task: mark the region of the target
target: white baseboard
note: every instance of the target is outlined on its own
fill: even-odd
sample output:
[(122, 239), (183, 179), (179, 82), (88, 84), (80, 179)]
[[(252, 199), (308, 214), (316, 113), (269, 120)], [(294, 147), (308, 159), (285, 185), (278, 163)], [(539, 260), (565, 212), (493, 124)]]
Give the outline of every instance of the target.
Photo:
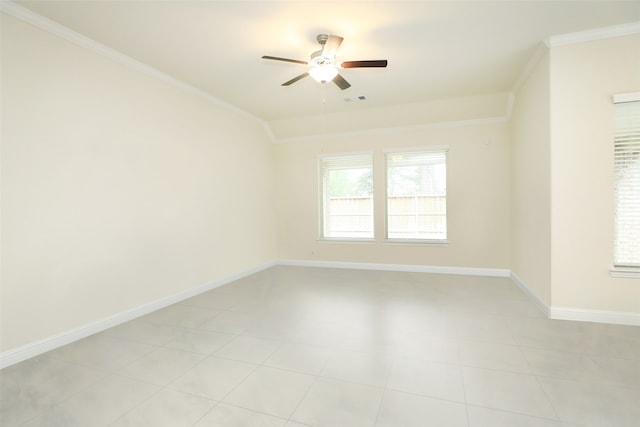
[(640, 313), (594, 310), (566, 307), (549, 306), (540, 299), (524, 282), (516, 273), (511, 272), (511, 277), (514, 282), (548, 318), (558, 320), (565, 320), (589, 322), (604, 323), (626, 325), (640, 326)]
[(269, 262), (220, 279), (215, 280), (175, 294), (147, 303), (94, 322), (74, 328), (52, 336), (0, 353), (0, 369), (4, 368), (87, 337), (131, 320), (213, 289), (276, 265), (276, 262)]
[(504, 277), (510, 277), (510, 270), (506, 269), (483, 268), (463, 267), (435, 266), (415, 265), (393, 264), (366, 263), (348, 262), (324, 261), (311, 260), (281, 259), (276, 262), (279, 265), (313, 267), (351, 269), (375, 270), (413, 272), (466, 275)]
[(511, 271), (510, 276), (512, 280), (530, 299), (543, 314), (547, 317), (550, 315), (549, 306), (534, 292), (529, 288), (526, 284), (515, 272)]
[(590, 310), (566, 307), (557, 307), (551, 306), (550, 311), (549, 318), (560, 320), (568, 320), (590, 322), (616, 324), (625, 325), (640, 326), (640, 313), (603, 311), (599, 310)]
[(343, 262), (282, 259), (260, 265), (226, 277), (206, 283), (173, 295), (168, 296), (97, 321), (0, 353), (0, 369), (4, 368), (52, 350), (168, 306), (258, 272), (276, 265), (352, 269), (414, 272), (501, 277), (510, 277), (514, 282), (536, 305), (548, 317), (552, 319), (608, 323), (640, 326), (640, 313), (613, 312), (562, 307), (547, 306), (524, 282), (517, 274), (507, 269), (456, 267)]

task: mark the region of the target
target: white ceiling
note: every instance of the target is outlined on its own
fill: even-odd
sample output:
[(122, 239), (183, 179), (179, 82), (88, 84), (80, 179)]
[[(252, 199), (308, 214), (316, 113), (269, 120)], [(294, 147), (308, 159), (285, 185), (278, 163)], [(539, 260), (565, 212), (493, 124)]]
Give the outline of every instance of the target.
[[(345, 110), (393, 106), (474, 95), (509, 92), (542, 41), (551, 36), (640, 21), (640, 1), (316, 1), (89, 1), (20, 1), (16, 3), (167, 74), (267, 122)], [(382, 69), (344, 69), (341, 73), (353, 86), (341, 92), (332, 82), (322, 86), (308, 77), (286, 88), (280, 84), (307, 70), (304, 65), (260, 59), (263, 54), (305, 60), (319, 47), (314, 37), (320, 33), (340, 35), (345, 38), (338, 52), (338, 60), (388, 59), (389, 67)], [(345, 102), (359, 96), (367, 97), (364, 102)]]

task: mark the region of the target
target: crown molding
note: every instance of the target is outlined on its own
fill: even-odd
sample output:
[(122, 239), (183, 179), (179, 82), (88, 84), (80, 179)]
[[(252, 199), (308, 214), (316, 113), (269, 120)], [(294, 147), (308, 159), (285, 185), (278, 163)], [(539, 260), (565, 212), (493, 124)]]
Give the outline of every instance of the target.
[(568, 45), (611, 38), (636, 34), (640, 33), (640, 21), (617, 25), (578, 32), (552, 36), (551, 36), (544, 40), (545, 45), (549, 48), (553, 48)]
[[(549, 50), (548, 45), (544, 42), (540, 42), (536, 47), (533, 53), (519, 75), (512, 87), (510, 93), (512, 95), (518, 92), (518, 91), (528, 79), (534, 69), (542, 59)], [(508, 116), (511, 116), (510, 111)]]
[(0, 11), (88, 50), (154, 78), (167, 83), (183, 91), (202, 99), (211, 104), (258, 123), (263, 127), (270, 141), (274, 140), (273, 134), (266, 121), (184, 82), (169, 75), (159, 70), (85, 36), (61, 24), (36, 13), (20, 5), (8, 0), (1, 0), (0, 5)]

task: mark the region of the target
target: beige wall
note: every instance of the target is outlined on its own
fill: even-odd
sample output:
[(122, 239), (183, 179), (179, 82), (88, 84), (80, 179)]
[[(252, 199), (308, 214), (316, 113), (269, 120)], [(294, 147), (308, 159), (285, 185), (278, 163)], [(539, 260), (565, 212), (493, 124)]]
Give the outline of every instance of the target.
[(511, 200), (511, 269), (541, 301), (553, 310), (581, 310), (601, 312), (640, 313), (640, 287), (637, 279), (613, 278), (609, 273), (613, 258), (613, 112), (612, 95), (640, 90), (640, 36), (633, 35), (551, 48), (542, 58), (516, 93), (510, 128)]
[(6, 15), (2, 15), (2, 276), (1, 329), (3, 351), (38, 340), (274, 260), (276, 256), (271, 147), (261, 124), (220, 108), (155, 79), (69, 43)]
[(551, 195), (552, 215), (551, 219), (552, 237), (552, 302), (553, 306), (609, 311), (640, 312), (640, 279), (610, 278), (609, 271), (613, 258), (613, 113), (612, 94), (640, 91), (640, 34), (566, 46), (552, 48), (550, 65), (551, 105)]
[[(509, 268), (509, 193), (507, 123), (489, 124), (390, 132), (373, 132), (368, 134), (332, 136), (304, 142), (276, 144), (275, 157), (278, 192), (278, 225), (279, 257), (286, 259), (393, 264), (487, 268)], [(448, 245), (401, 244), (384, 242), (384, 173), (383, 150), (391, 148), (425, 147), (431, 145), (448, 145)], [(318, 159), (320, 155), (345, 153), (370, 151), (374, 153), (374, 188), (375, 243), (340, 243), (318, 240)]]
[[(259, 122), (215, 106), (202, 99), (3, 15), (2, 20), (2, 195), (1, 350), (5, 351), (278, 259), (512, 269), (547, 306), (640, 313), (640, 287), (637, 279), (612, 279), (608, 273), (612, 257), (612, 227), (611, 94), (640, 90), (640, 38), (632, 36), (555, 48), (541, 60), (516, 95), (511, 123), (494, 119), (503, 115), (504, 94), (433, 102), (400, 124), (408, 128), (319, 137), (272, 145)], [(423, 147), (448, 144), (448, 207), (449, 239), (448, 245), (392, 244), (384, 242), (384, 180), (383, 149)], [(337, 243), (318, 240), (318, 155), (372, 151), (375, 156), (375, 243)], [(280, 124), (280, 136), (297, 138), (300, 122)], [(439, 126), (438, 121), (451, 122), (470, 120), (465, 125)], [(405, 106), (389, 109), (387, 116), (403, 113)], [(434, 125), (411, 129), (416, 120)], [(375, 117), (385, 117), (384, 111), (375, 110)], [(354, 117), (363, 121), (365, 109)], [(339, 124), (329, 131), (340, 132)]]
[(551, 245), (550, 122), (549, 103), (550, 98), (549, 77), (549, 57), (545, 49), (545, 53), (532, 71), (525, 83), (517, 90), (510, 125), (511, 211), (511, 251), (510, 268), (547, 307), (551, 304)]
[[(311, 135), (327, 135), (358, 131), (370, 132), (374, 130), (393, 129), (392, 133), (400, 129), (430, 125), (436, 125), (483, 120), (490, 118), (504, 118), (509, 97), (509, 93), (496, 93), (447, 99), (432, 100), (419, 103), (415, 103), (373, 108), (367, 106), (367, 100), (358, 105), (358, 101), (352, 101), (350, 110), (309, 116), (298, 116), (285, 119), (269, 121), (269, 125), (276, 139), (280, 141), (292, 141), (296, 142)], [(321, 109), (321, 100), (317, 105)]]

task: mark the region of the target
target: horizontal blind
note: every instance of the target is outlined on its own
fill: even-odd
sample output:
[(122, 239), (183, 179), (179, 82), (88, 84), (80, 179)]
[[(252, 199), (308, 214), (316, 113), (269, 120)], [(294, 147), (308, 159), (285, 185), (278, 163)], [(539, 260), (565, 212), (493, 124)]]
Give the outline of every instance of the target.
[(321, 157), (321, 166), (323, 170), (339, 169), (343, 170), (347, 169), (372, 168), (372, 154), (357, 154), (359, 155), (337, 156), (327, 156)]
[(615, 201), (616, 205), (615, 220), (615, 247), (614, 264), (619, 267), (640, 267), (640, 99), (634, 102), (623, 102), (615, 104), (615, 130), (614, 153), (615, 185)]
[(386, 160), (387, 168), (434, 164), (446, 164), (446, 150), (440, 150), (436, 151), (405, 152), (386, 152)]
[(387, 176), (387, 238), (405, 240), (433, 240), (442, 241), (447, 239), (446, 203), (446, 171), (447, 149), (395, 152), (385, 152), (385, 157)]

